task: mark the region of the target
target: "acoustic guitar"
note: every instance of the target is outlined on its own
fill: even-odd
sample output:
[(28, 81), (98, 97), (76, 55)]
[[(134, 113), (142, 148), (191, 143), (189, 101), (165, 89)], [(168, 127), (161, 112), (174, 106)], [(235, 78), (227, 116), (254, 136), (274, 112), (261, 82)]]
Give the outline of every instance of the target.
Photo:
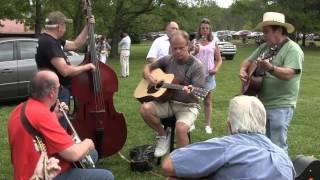
[[(170, 100), (173, 91), (171, 90), (183, 90), (184, 85), (179, 85), (175, 79), (173, 74), (168, 74), (164, 73), (160, 68), (156, 69), (151, 72), (152, 76), (156, 77), (156, 78), (161, 81), (155, 86), (153, 86), (149, 85), (148, 81), (144, 79), (141, 80), (136, 88), (134, 92), (134, 97), (141, 102), (145, 102), (154, 101), (164, 102)], [(207, 96), (208, 92), (208, 91), (202, 88), (197, 87), (193, 87), (191, 90), (191, 94), (198, 98), (199, 99), (203, 99)]]
[(262, 87), (263, 76), (264, 76), (266, 72), (261, 68), (259, 66), (257, 62), (259, 60), (263, 61), (267, 61), (271, 62), (277, 53), (278, 52), (276, 47), (275, 47), (267, 49), (265, 52), (264, 52), (252, 63), (251, 64), (248, 69), (248, 79), (246, 82), (242, 82), (242, 85), (240, 90), (240, 94), (242, 95), (257, 96)]

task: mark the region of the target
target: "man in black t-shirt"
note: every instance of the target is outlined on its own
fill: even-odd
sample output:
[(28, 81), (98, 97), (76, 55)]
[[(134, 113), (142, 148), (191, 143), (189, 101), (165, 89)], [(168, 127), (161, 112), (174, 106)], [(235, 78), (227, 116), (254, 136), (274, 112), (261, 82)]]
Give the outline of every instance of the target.
[[(95, 66), (91, 63), (77, 66), (72, 66), (64, 53), (64, 50), (75, 50), (80, 48), (86, 42), (88, 31), (87, 24), (83, 29), (74, 41), (64, 40), (61, 39), (66, 31), (66, 23), (73, 21), (66, 18), (64, 14), (58, 11), (49, 13), (49, 14), (45, 20), (45, 28), (44, 32), (39, 36), (38, 45), (36, 56), (36, 62), (39, 69), (49, 69), (53, 71), (58, 75), (60, 83), (64, 88), (60, 90), (59, 95), (59, 100), (68, 104), (70, 100), (70, 95), (71, 77), (79, 74), (83, 72), (88, 71), (95, 70)], [(94, 23), (94, 17), (88, 19), (88, 23)], [(66, 122), (61, 122), (63, 127), (67, 127)]]

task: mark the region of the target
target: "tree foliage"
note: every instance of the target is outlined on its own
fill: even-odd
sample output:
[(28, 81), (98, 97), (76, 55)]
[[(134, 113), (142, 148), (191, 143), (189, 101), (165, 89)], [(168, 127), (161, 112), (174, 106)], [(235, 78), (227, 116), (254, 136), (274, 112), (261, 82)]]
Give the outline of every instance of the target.
[(310, 33), (315, 31), (319, 31), (320, 27), (320, 1), (316, 0), (297, 0), (293, 2), (289, 0), (274, 0), (270, 6), (270, 9), (273, 10), (284, 13), (286, 16), (286, 20), (295, 26), (296, 30), (297, 33), (301, 33), (303, 34), (302, 45), (305, 46), (305, 37), (306, 33)]
[[(267, 11), (275, 11), (285, 13), (287, 21), (293, 24), (296, 28), (297, 32), (301, 32), (305, 34), (310, 32), (319, 31), (320, 27), (320, 1), (316, 0), (295, 0), (294, 3), (290, 0), (235, 0), (231, 7), (227, 9), (221, 8), (217, 6), (214, 0), (94, 0), (92, 8), (96, 20), (95, 29), (96, 34), (102, 34), (112, 38), (112, 54), (116, 55), (120, 32), (123, 31), (127, 32), (133, 37), (137, 37), (143, 33), (155, 31), (163, 31), (166, 23), (173, 20), (177, 22), (181, 28), (189, 32), (195, 31), (201, 19), (205, 17), (210, 19), (215, 30), (229, 29), (230, 30), (239, 30), (244, 29), (253, 30), (259, 21), (261, 21), (263, 13)], [(2, 0), (2, 4), (0, 7), (0, 19), (15, 19), (24, 22), (38, 32), (40, 31), (46, 16), (50, 11), (58, 10), (62, 11), (65, 15), (73, 20), (73, 24), (69, 25), (67, 29), (66, 38), (74, 38), (83, 28), (85, 18), (82, 0), (57, 0), (53, 1), (47, 0)]]

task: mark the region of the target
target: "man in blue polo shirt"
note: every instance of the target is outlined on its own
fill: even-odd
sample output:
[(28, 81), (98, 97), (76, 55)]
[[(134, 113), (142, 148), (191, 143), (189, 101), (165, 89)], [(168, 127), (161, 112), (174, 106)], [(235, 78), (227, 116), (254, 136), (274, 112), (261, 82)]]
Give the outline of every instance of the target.
[(260, 101), (255, 97), (251, 96), (237, 96), (230, 101), (228, 120), (228, 126), (231, 135), (220, 138), (215, 138), (202, 142), (197, 143), (175, 150), (163, 161), (162, 166), (164, 174), (169, 177), (197, 178), (206, 177), (209, 179), (221, 179), (225, 180), (238, 179), (271, 179), (292, 180), (295, 176), (295, 172), (292, 163), (284, 150), (271, 142), (269, 138), (265, 136), (266, 116), (266, 112), (264, 107)]

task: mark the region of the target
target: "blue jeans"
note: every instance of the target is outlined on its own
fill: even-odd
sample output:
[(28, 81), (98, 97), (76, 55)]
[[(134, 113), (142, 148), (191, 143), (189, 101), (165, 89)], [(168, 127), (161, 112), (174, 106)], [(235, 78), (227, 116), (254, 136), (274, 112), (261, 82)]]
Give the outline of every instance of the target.
[(287, 138), (288, 128), (293, 116), (293, 111), (294, 111), (293, 107), (283, 107), (279, 108), (272, 108), (266, 109), (267, 116), (266, 133), (267, 135), (273, 143), (277, 145), (281, 148), (286, 152), (288, 151), (288, 150)]
[[(113, 180), (114, 178), (112, 172), (106, 169), (88, 169), (76, 168), (72, 168), (64, 172), (58, 176), (53, 179), (55, 180)], [(90, 152), (90, 155), (95, 163), (98, 161), (98, 154), (96, 150), (94, 150)]]
[(205, 82), (204, 87), (206, 90), (211, 91), (215, 89), (216, 85), (215, 76), (213, 75), (207, 75), (205, 78)]
[[(59, 91), (58, 98), (60, 102), (65, 102), (69, 107), (70, 103), (70, 99), (71, 93), (69, 89), (65, 87), (64, 87)], [(59, 119), (60, 125), (65, 129), (69, 128), (68, 127), (68, 124), (66, 119), (63, 117)]]

